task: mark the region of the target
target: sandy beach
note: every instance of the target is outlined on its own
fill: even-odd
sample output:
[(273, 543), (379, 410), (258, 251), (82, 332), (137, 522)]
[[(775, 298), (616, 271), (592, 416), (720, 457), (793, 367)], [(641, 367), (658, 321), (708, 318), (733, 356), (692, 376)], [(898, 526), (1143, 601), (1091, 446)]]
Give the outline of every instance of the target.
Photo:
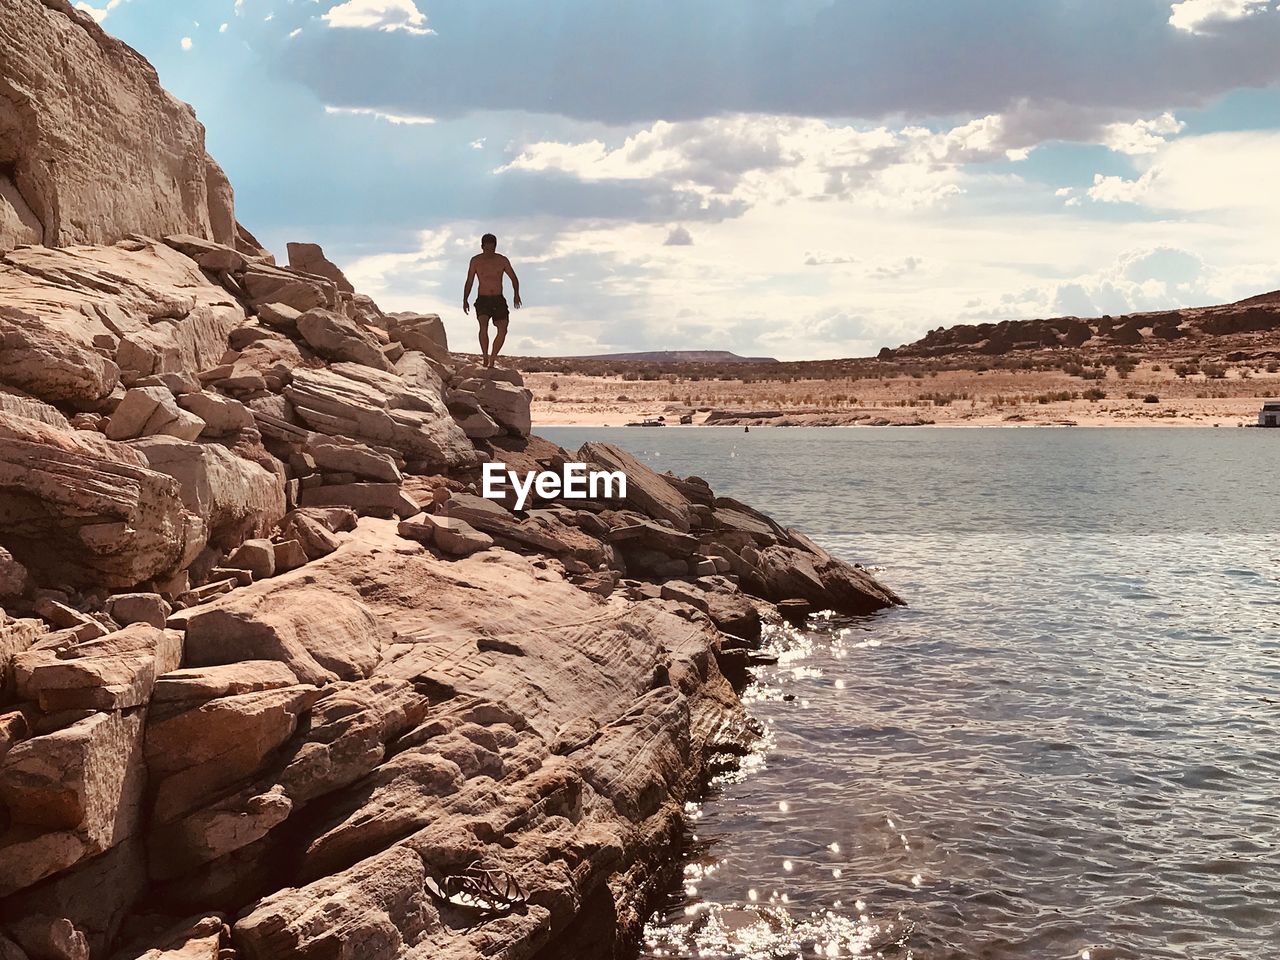
[(861, 425), (928, 424), (940, 426), (1102, 426), (1233, 427), (1255, 423), (1264, 399), (1280, 395), (1280, 374), (1246, 365), (1230, 367), (1220, 379), (1198, 374), (1181, 377), (1166, 363), (1141, 363), (1123, 379), (1112, 368), (1103, 379), (1086, 381), (1060, 370), (934, 370), (919, 376), (906, 373), (838, 379), (771, 379), (757, 367), (740, 380), (701, 379), (683, 372), (652, 380), (542, 372), (526, 373), (526, 382), (534, 394), (532, 413), (535, 426), (618, 426), (648, 418), (663, 417), (672, 426), (691, 413), (693, 426), (736, 412), (781, 412), (784, 425)]

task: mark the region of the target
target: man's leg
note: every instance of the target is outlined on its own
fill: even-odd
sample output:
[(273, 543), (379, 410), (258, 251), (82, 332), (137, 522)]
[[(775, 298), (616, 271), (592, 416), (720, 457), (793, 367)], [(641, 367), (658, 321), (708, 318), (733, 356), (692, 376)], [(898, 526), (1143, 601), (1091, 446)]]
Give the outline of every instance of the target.
[(493, 367), (500, 351), (505, 342), (508, 326), (509, 318), (495, 318), (496, 336), (493, 345), (492, 351), (489, 358), (489, 366)]
[(489, 362), (489, 334), (488, 330), (489, 316), (477, 313), (477, 318), (479, 325), (479, 342), (482, 353), (482, 366), (488, 366)]

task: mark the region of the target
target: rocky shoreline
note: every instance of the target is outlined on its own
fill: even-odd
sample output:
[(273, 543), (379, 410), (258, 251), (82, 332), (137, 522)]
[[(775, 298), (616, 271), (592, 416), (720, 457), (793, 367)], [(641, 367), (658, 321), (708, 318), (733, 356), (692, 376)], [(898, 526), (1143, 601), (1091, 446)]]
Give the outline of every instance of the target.
[[(231, 194), (189, 109), (163, 94), (148, 64), (62, 0), (1, 0), (0, 71), (30, 78), (19, 110), (0, 100), (0, 120), (26, 127), (0, 173), (0, 949), (1, 960), (575, 957), (613, 956), (636, 936), (681, 832), (683, 803), (697, 795), (711, 766), (742, 750), (753, 732), (732, 685), (744, 682), (764, 624), (819, 608), (860, 615), (902, 602), (864, 572), (698, 479), (657, 474), (618, 448), (593, 442), (572, 453), (530, 434), (530, 395), (517, 371), (485, 371), (452, 356), (438, 316), (384, 313), (312, 244), (292, 244), (281, 266), (235, 221)], [(482, 465), (497, 460), (514, 470), (554, 470), (572, 461), (627, 473), (625, 500), (537, 499), (523, 510), (477, 496)], [(518, 883), (521, 903), (485, 914), (436, 894), (448, 878), (477, 865)], [(113, 163), (150, 164), (158, 141), (202, 187), (154, 202), (155, 183), (113, 178)], [(79, 126), (56, 96), (75, 90), (112, 107)], [(64, 142), (80, 143), (76, 164), (49, 164)], [(136, 118), (150, 118), (152, 139), (138, 144)]]

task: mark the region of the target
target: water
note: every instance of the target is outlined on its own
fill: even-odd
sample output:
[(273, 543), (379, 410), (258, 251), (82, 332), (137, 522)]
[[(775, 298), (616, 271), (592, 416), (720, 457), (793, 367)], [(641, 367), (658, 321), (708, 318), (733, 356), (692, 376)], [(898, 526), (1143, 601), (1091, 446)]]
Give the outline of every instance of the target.
[(912, 606), (855, 622), (833, 622), (775, 639), (781, 658), (750, 692), (752, 710), (768, 730), (759, 755), (689, 812), (690, 848), (685, 885), (650, 923), (644, 958), (864, 956), (942, 958), (1198, 958), (1258, 960), (1280, 957), (1280, 558), (1280, 434), (1253, 430), (761, 429), (543, 430), (570, 449), (586, 438), (613, 439), (659, 469), (694, 474), (808, 532), (848, 559), (872, 565)]

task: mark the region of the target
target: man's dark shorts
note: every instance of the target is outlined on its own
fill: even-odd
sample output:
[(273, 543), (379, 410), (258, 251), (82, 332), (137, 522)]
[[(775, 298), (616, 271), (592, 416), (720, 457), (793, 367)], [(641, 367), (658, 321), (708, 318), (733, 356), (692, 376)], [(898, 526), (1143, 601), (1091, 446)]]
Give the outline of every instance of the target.
[(510, 312), (505, 296), (500, 295), (477, 296), (475, 303), (476, 314), (479, 319), (492, 319), (496, 324), (507, 325)]

